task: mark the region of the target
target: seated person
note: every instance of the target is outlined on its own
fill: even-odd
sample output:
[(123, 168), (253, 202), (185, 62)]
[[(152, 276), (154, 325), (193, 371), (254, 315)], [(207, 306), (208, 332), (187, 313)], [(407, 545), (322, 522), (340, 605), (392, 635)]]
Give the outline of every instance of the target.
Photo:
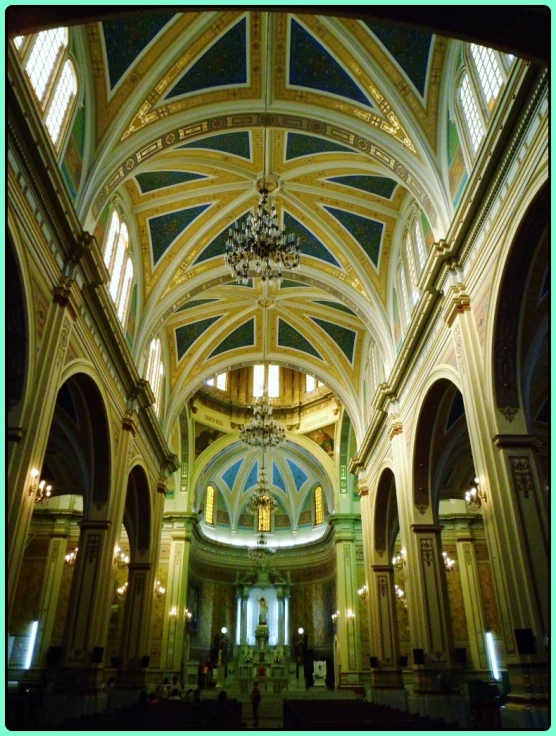
[(147, 701), (149, 705), (154, 705), (159, 703), (155, 690), (148, 694), (148, 701)]
[(181, 700), (180, 696), (179, 691), (175, 686), (172, 690), (171, 695), (168, 697), (168, 701), (179, 701)]

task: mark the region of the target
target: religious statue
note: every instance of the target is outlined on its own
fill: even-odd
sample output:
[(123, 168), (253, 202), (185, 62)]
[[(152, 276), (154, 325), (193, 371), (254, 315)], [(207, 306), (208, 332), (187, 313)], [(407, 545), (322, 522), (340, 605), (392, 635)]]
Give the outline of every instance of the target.
[(266, 625), (267, 621), (268, 605), (264, 597), (257, 598), (259, 605), (259, 625)]

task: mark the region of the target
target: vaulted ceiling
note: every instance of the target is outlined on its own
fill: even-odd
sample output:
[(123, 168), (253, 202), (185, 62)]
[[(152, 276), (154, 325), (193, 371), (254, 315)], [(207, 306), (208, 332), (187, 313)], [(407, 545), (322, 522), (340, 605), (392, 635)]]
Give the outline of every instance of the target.
[[(429, 244), (446, 232), (453, 211), (446, 172), (446, 75), (449, 71), (450, 43), (447, 39), (385, 23), (300, 14), (247, 12), (232, 9), (212, 12), (158, 13), (82, 26), (74, 42), (74, 53), (86, 71), (82, 117), (83, 161), (75, 202), (85, 227), (103, 238), (109, 204), (120, 200), (128, 217), (138, 278), (132, 329), (133, 347), (139, 366), (153, 336), (166, 336), (165, 358), (169, 368), (167, 419), (176, 419), (182, 406), (206, 377), (235, 365), (268, 359), (321, 377), (340, 398), (352, 416), (356, 433), (361, 434), (360, 403), (363, 368), (370, 338), (378, 343), (387, 371), (395, 357), (392, 321), (391, 286), (405, 212), (412, 203), (421, 211)], [(287, 275), (282, 286), (263, 287), (257, 279), (244, 286), (232, 282), (223, 257), (228, 228), (258, 202), (257, 186), (264, 174), (286, 228), (300, 237), (302, 255), (299, 270)]]

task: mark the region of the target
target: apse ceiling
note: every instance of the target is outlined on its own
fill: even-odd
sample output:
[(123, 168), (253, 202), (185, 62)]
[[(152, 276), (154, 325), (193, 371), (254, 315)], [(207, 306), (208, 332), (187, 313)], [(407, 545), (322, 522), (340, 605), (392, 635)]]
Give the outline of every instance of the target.
[[(200, 13), (155, 13), (85, 26), (84, 34), (93, 77), (84, 99), (94, 131), (76, 205), (86, 225), (100, 235), (109, 204), (119, 200), (132, 218), (130, 231), (137, 244), (135, 266), (139, 272), (133, 343), (140, 356), (155, 335), (165, 335), (169, 362), (170, 415), (174, 417), (206, 377), (233, 366), (268, 359), (320, 376), (349, 409), (357, 432), (361, 375), (369, 335), (377, 342), (387, 365), (395, 356), (389, 305), (393, 247), (407, 203), (415, 200), (437, 237), (449, 221), (447, 186), (437, 149), (440, 91), (448, 42), (443, 38), (386, 24), (300, 14), (247, 12), (234, 9)], [(301, 239), (301, 266), (278, 287), (264, 288), (256, 278), (243, 287), (230, 280), (223, 258), (228, 228), (258, 202), (257, 181), (265, 174), (274, 181), (272, 195), (286, 228)]]

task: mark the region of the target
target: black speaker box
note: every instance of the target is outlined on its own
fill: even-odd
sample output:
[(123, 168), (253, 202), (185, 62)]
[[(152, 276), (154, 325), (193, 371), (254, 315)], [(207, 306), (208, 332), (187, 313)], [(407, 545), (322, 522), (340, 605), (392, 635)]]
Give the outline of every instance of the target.
[(50, 646), (48, 650), (46, 660), (47, 666), (52, 667), (57, 666), (60, 662), (62, 658), (63, 652), (62, 646)]
[(91, 656), (91, 663), (95, 663), (99, 664), (102, 662), (104, 653), (104, 647), (94, 647)]
[(519, 654), (532, 655), (536, 653), (535, 637), (534, 637), (532, 629), (526, 628), (524, 629), (514, 629), (514, 633)]
[(121, 660), (119, 656), (114, 656), (116, 657), (111, 657), (111, 664), (112, 668), (117, 668), (120, 666)]
[(455, 648), (454, 651), (454, 659), (457, 664), (466, 664), (466, 649), (464, 648)]
[(370, 664), (371, 668), (377, 668), (378, 666), (378, 658), (375, 656), (371, 656), (370, 659)]
[(150, 656), (143, 656), (141, 660), (141, 667), (146, 668), (150, 667), (149, 666), (150, 660)]
[(400, 656), (399, 661), (399, 666), (402, 668), (406, 668), (408, 665), (408, 657), (406, 656)]
[(419, 665), (424, 665), (425, 663), (425, 657), (424, 650), (422, 649), (413, 649), (413, 656), (414, 664)]

